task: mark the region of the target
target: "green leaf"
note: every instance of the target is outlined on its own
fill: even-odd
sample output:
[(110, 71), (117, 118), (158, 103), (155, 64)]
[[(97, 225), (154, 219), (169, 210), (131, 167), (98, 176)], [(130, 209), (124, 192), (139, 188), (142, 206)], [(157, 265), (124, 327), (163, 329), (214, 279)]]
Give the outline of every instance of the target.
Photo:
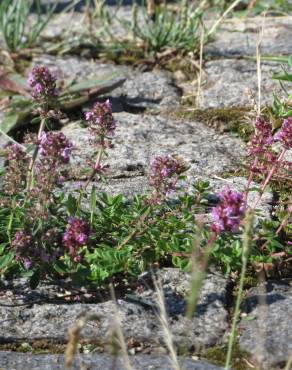
[(4, 255), (5, 256), (0, 257), (0, 270), (2, 270), (8, 267), (14, 258), (14, 253), (12, 252), (10, 252)]
[(61, 274), (65, 274), (67, 272), (67, 268), (66, 264), (62, 261), (58, 260), (60, 261), (58, 261), (54, 264), (54, 268), (57, 272)]
[(70, 216), (75, 215), (76, 212), (78, 208), (77, 200), (70, 194), (69, 195), (66, 204), (68, 213)]
[(8, 133), (11, 129), (15, 128), (19, 119), (19, 115), (20, 114), (11, 112), (4, 115), (4, 116), (1, 121), (0, 128), (4, 133)]
[(101, 78), (93, 78), (76, 83), (69, 87), (67, 91), (71, 93), (75, 93), (90, 90), (99, 87), (104, 87), (105, 83), (110, 89), (111, 84), (118, 82), (115, 80), (119, 75), (118, 71), (117, 73), (112, 73), (104, 76)]
[(30, 279), (29, 284), (31, 289), (35, 289), (38, 285), (40, 281), (41, 273), (40, 275), (40, 271), (38, 268), (37, 271), (36, 269)]

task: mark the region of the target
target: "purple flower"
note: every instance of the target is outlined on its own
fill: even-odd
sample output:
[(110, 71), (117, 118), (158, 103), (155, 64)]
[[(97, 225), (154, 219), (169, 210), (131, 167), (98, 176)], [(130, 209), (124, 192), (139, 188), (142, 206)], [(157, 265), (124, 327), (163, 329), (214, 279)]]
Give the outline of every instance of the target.
[(161, 199), (163, 197), (172, 191), (176, 190), (176, 185), (180, 174), (187, 170), (186, 165), (184, 161), (180, 158), (173, 156), (167, 155), (165, 156), (159, 156), (154, 159), (151, 164), (151, 171), (150, 175), (149, 180), (150, 185), (154, 187), (155, 191), (154, 197), (152, 197), (152, 201), (158, 203)]
[(29, 85), (32, 89), (31, 95), (37, 102), (42, 103), (48, 103), (52, 100), (58, 96), (56, 86), (56, 79), (51, 73), (47, 67), (43, 66), (37, 66), (32, 69), (29, 75), (29, 77), (27, 81)]
[(257, 117), (256, 119), (255, 128), (255, 132), (254, 136), (253, 136), (250, 144), (249, 153), (252, 155), (258, 154), (264, 152), (267, 146), (269, 147), (273, 142), (274, 140), (272, 134), (272, 128), (271, 124), (262, 117)]
[(13, 144), (11, 145), (6, 146), (6, 152), (8, 161), (16, 160), (17, 161), (24, 160), (26, 157), (26, 152), (19, 146), (21, 145)]
[(26, 175), (28, 164), (29, 159), (26, 153), (20, 145), (14, 144), (9, 144), (4, 147), (4, 152), (8, 162), (8, 165), (5, 173), (4, 184), (4, 190), (6, 194), (10, 195), (17, 194), (25, 188), (26, 182)]
[(86, 244), (89, 238), (90, 232), (90, 228), (86, 221), (75, 217), (71, 217), (68, 222), (67, 228), (63, 236), (63, 243), (65, 247), (69, 250), (69, 253), (74, 261), (77, 262), (81, 260), (81, 256), (78, 253), (79, 249)]
[(43, 132), (40, 139), (39, 144), (39, 152), (42, 157), (46, 158), (50, 158), (58, 162), (67, 163), (69, 162), (71, 153), (73, 148), (73, 144), (69, 141), (63, 133)]
[(256, 173), (265, 175), (269, 172), (271, 167), (273, 166), (277, 159), (277, 154), (273, 151), (272, 145), (275, 141), (272, 133), (272, 128), (271, 124), (267, 120), (262, 117), (257, 117), (255, 125), (255, 133), (250, 142), (248, 150), (248, 154), (252, 162), (250, 169), (251, 171)]
[(90, 130), (93, 135), (95, 140), (99, 143), (104, 144), (105, 138), (109, 136), (113, 136), (116, 128), (116, 123), (113, 116), (110, 102), (108, 99), (105, 103), (96, 102), (92, 110), (85, 113), (85, 118), (89, 125)]
[(15, 248), (16, 254), (16, 260), (18, 261), (22, 261), (24, 264), (24, 266), (27, 270), (32, 264), (32, 263), (31, 259), (27, 256), (27, 252), (28, 252), (32, 245), (33, 240), (31, 235), (26, 232), (22, 230), (17, 232), (16, 233), (12, 242), (12, 246)]
[(290, 150), (288, 149), (292, 149), (292, 117), (287, 118), (289, 119), (285, 119), (283, 124), (280, 130), (275, 136), (275, 140), (281, 142), (285, 149)]
[(243, 193), (231, 190), (229, 187), (225, 187), (223, 191), (219, 195), (220, 201), (218, 205), (212, 209), (212, 215), (214, 220), (214, 224), (212, 225), (212, 229), (217, 232), (228, 231), (236, 232), (238, 230), (241, 220), (245, 214), (246, 206)]

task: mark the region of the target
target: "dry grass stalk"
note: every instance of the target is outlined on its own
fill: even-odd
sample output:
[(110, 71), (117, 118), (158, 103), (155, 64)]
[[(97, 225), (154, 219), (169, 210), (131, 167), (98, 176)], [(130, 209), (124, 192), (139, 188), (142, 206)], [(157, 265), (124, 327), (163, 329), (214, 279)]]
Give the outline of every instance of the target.
[(242, 267), (240, 277), (239, 285), (236, 302), (232, 323), (231, 331), (228, 343), (228, 348), (225, 365), (225, 370), (230, 370), (231, 363), (232, 361), (232, 357), (233, 347), (236, 340), (236, 335), (237, 323), (240, 316), (240, 308), (243, 296), (244, 282), (247, 270), (249, 253), (250, 253), (250, 248), (253, 236), (253, 232), (254, 214), (253, 209), (247, 212), (244, 222), (244, 226), (245, 228), (243, 236), (242, 257)]
[(265, 13), (264, 15), (264, 19), (260, 31), (259, 29), (259, 33), (258, 40), (256, 46), (256, 53), (257, 67), (257, 71), (258, 91), (258, 96), (257, 111), (257, 115), (260, 116), (261, 112), (261, 79), (262, 81), (261, 74), (261, 54), (260, 50), (263, 38), (265, 21)]
[(203, 57), (204, 39), (204, 29), (202, 26), (201, 30), (200, 45), (200, 50), (199, 69), (197, 86), (197, 95), (196, 104), (198, 108), (200, 107), (201, 103), (201, 92), (202, 74), (202, 69)]
[(162, 326), (163, 334), (163, 338), (166, 346), (169, 352), (171, 364), (174, 370), (181, 370), (174, 345), (171, 331), (169, 327), (164, 297), (161, 282), (154, 277), (153, 280), (157, 296), (157, 303), (159, 310), (158, 318)]
[(115, 304), (114, 305), (113, 329), (113, 336), (115, 336), (115, 338), (113, 338), (113, 343), (118, 345), (118, 346), (121, 351), (123, 359), (123, 364), (126, 370), (133, 370), (129, 357), (126, 342), (123, 333), (121, 323), (121, 319), (118, 311), (116, 298), (115, 295), (113, 286), (111, 284), (110, 289), (111, 297)]
[(292, 356), (291, 354), (290, 358), (289, 358), (284, 370), (292, 370)]
[(88, 321), (97, 321), (98, 323), (101, 321), (101, 317), (99, 315), (91, 313), (85, 314), (87, 313), (82, 313), (75, 323), (69, 330), (68, 337), (68, 342), (65, 353), (65, 369), (67, 370), (71, 370), (73, 365), (74, 356), (76, 355), (81, 334), (81, 332), (84, 327)]
[(208, 32), (206, 36), (208, 39), (217, 29), (217, 28), (219, 25), (224, 19), (234, 8), (236, 6), (242, 1), (240, 0), (235, 0), (226, 10), (218, 20), (216, 21)]

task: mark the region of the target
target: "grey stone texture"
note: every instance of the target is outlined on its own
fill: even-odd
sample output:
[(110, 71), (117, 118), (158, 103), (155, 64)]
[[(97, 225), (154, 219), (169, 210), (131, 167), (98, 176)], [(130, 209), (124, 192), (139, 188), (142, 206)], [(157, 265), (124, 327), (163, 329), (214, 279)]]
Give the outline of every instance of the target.
[(207, 44), (203, 51), (214, 58), (233, 58), (251, 56), (256, 56), (256, 46), (259, 36), (259, 31), (263, 25), (263, 34), (261, 46), (261, 54), (264, 56), (292, 55), (292, 41), (291, 37), (292, 27), (292, 16), (272, 17), (268, 16), (265, 18), (261, 16), (243, 19), (233, 18), (225, 20), (220, 26), (218, 31), (215, 33), (214, 40)]
[[(201, 123), (182, 120), (174, 120), (166, 117), (151, 115), (136, 115), (123, 112), (115, 114), (117, 125), (115, 147), (109, 150), (109, 154), (104, 163), (110, 166), (107, 172), (108, 184), (96, 183), (96, 188), (102, 190), (107, 189), (114, 192), (119, 191), (127, 195), (131, 195), (138, 191), (143, 193), (147, 188), (147, 178), (150, 162), (155, 156), (163, 154), (177, 154), (183, 157), (190, 165), (188, 172), (188, 180), (184, 187), (187, 191), (189, 185), (197, 179), (208, 178), (213, 175), (232, 170), (238, 166), (245, 153), (244, 144), (238, 139), (226, 134), (222, 135)], [(63, 133), (72, 140), (76, 147), (73, 160), (73, 167), (78, 168), (82, 167), (86, 161), (90, 163), (90, 157), (96, 148), (91, 144), (88, 129), (79, 127), (75, 122), (63, 128)]]
[(292, 278), (275, 281), (270, 281), (267, 283), (251, 289), (244, 302), (242, 312), (248, 315), (241, 322), (239, 327), (240, 333), (240, 337), (239, 341), (241, 349), (250, 353), (255, 364), (260, 365), (264, 370), (279, 369), (284, 368), (292, 353), (292, 332), (291, 328), (292, 308)]
[(75, 79), (79, 82), (86, 79), (95, 78), (102, 79), (113, 74), (114, 78), (125, 77), (126, 81), (123, 85), (110, 93), (114, 105), (114, 109), (121, 110), (134, 110), (138, 108), (143, 109), (149, 108), (157, 111), (173, 109), (179, 105), (181, 93), (179, 89), (173, 85), (171, 75), (165, 71), (156, 70), (149, 72), (140, 72), (129, 67), (125, 66), (118, 66), (113, 64), (83, 59), (79, 57), (70, 56), (66, 57), (59, 57), (45, 55), (34, 58), (33, 64), (43, 64), (48, 66), (56, 75), (59, 79)]
[[(258, 85), (256, 61), (239, 59), (220, 59), (206, 62), (204, 70), (207, 75), (202, 86), (201, 101), (201, 106), (204, 108), (239, 107), (254, 107), (254, 101), (258, 103)], [(282, 71), (280, 66), (274, 63), (263, 62), (261, 68), (261, 101), (262, 105), (271, 104), (273, 100), (273, 92), (277, 92), (281, 98), (283, 93), (278, 81), (272, 79), (274, 73)]]
[[(1, 352), (0, 353), (0, 369), (2, 370), (64, 370), (64, 355), (39, 355), (25, 354), (10, 352)], [(110, 369), (114, 367), (115, 370), (124, 370), (128, 369), (123, 364), (123, 359), (120, 358), (115, 362), (114, 358), (107, 355), (99, 354), (91, 354), (87, 355), (79, 355), (75, 360), (73, 364), (73, 370), (77, 370), (82, 369), (91, 370)], [(155, 356), (139, 355), (137, 356), (130, 357), (130, 362), (134, 370), (172, 370), (173, 368), (168, 356)], [(223, 370), (223, 368), (205, 362), (188, 359), (179, 359), (182, 365), (184, 370)]]
[[(111, 334), (114, 329), (115, 305), (113, 301), (86, 304), (82, 303), (67, 304), (63, 303), (40, 303), (28, 302), (27, 305), (22, 305), (23, 299), (17, 301), (15, 296), (13, 302), (3, 295), (0, 306), (1, 327), (0, 342), (4, 343), (23, 342), (32, 342), (38, 340), (46, 340), (53, 343), (66, 343), (69, 329), (81, 313), (96, 313), (100, 318), (100, 322), (88, 322), (81, 337), (86, 341), (107, 348), (111, 340)], [(170, 330), (172, 333), (175, 346), (182, 349), (200, 349), (221, 343), (225, 332), (228, 328), (227, 313), (225, 307), (227, 298), (226, 279), (218, 271), (210, 271), (207, 276), (202, 288), (196, 314), (190, 321), (185, 318), (186, 296), (189, 290), (189, 275), (176, 269), (168, 268), (159, 272), (164, 295)], [(156, 301), (154, 289), (150, 286), (149, 277), (142, 276), (139, 281), (140, 288), (130, 296), (118, 300), (117, 308), (124, 336), (127, 342), (133, 341), (141, 353), (154, 353), (164, 348), (164, 336), (162, 328), (158, 319), (159, 309)], [(10, 291), (5, 294), (11, 297), (14, 293)], [(145, 306), (141, 299), (147, 301)]]

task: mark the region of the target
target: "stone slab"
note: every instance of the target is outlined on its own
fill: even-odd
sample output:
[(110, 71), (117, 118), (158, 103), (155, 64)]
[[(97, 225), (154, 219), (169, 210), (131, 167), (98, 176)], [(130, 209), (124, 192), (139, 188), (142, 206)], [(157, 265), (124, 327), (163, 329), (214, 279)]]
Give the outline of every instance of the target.
[[(254, 97), (257, 104), (258, 85), (256, 61), (248, 60), (224, 59), (206, 62), (204, 70), (206, 74), (205, 82), (202, 87), (201, 107), (205, 108), (236, 107), (253, 107), (254, 103), (251, 95)], [(279, 93), (280, 98), (284, 94), (278, 81), (272, 79), (274, 73), (280, 72), (281, 68), (279, 64), (263, 62), (261, 69), (262, 76), (261, 81), (261, 87), (262, 105), (271, 104), (273, 100), (273, 92)]]
[[(1, 323), (0, 342), (4, 343), (25, 342), (34, 342), (38, 340), (45, 340), (50, 343), (66, 343), (69, 329), (80, 314), (92, 312), (100, 316), (100, 323), (94, 322), (88, 322), (82, 334), (83, 340), (105, 348), (111, 343), (111, 335), (116, 314), (114, 301), (107, 301), (99, 303), (76, 303), (72, 304), (58, 303), (36, 303), (32, 301), (23, 303), (27, 294), (14, 296), (13, 290), (7, 293), (3, 291), (0, 302), (0, 311)], [(210, 271), (205, 280), (201, 291), (196, 313), (191, 321), (185, 318), (186, 298), (189, 291), (189, 275), (176, 269), (168, 268), (159, 272), (165, 299), (165, 304), (168, 314), (169, 328), (172, 333), (175, 346), (182, 349), (200, 349), (222, 343), (222, 339), (228, 327), (228, 315), (225, 307), (227, 300), (226, 279), (219, 271)], [(139, 289), (132, 293), (138, 298), (146, 298), (149, 303), (145, 306), (140, 300), (134, 301), (126, 296), (122, 299), (118, 299), (117, 307), (125, 340), (142, 353), (154, 353), (164, 347), (164, 334), (158, 318), (159, 310), (157, 303), (155, 290), (148, 286), (148, 280), (142, 276), (139, 281)]]
[[(108, 181), (106, 185), (98, 183), (95, 184), (98, 189), (121, 192), (127, 195), (132, 195), (137, 191), (141, 193), (147, 189), (147, 179), (150, 162), (155, 156), (165, 154), (177, 154), (183, 157), (190, 165), (188, 173), (188, 181), (184, 184), (185, 191), (197, 179), (208, 178), (213, 175), (232, 170), (238, 166), (245, 153), (244, 145), (241, 140), (228, 134), (221, 134), (199, 122), (192, 122), (184, 120), (176, 120), (165, 117), (152, 115), (138, 115), (126, 113), (115, 113), (117, 124), (116, 136), (114, 149), (109, 150), (109, 156), (104, 162), (110, 166), (108, 170)], [(79, 168), (86, 163), (91, 163), (90, 158), (96, 149), (90, 142), (88, 129), (79, 127), (78, 123), (72, 123), (63, 128), (64, 134), (72, 140), (76, 147), (72, 163), (74, 167)]]
[[(0, 354), (0, 370), (64, 370), (64, 355), (36, 355), (2, 351)], [(118, 359), (115, 366), (114, 359), (106, 355), (96, 354), (91, 354), (89, 355), (80, 355), (75, 360), (73, 366), (73, 370), (84, 369), (90, 370), (109, 369), (114, 367), (115, 370), (124, 370), (128, 369), (123, 365), (123, 359)], [(130, 357), (131, 364), (135, 370), (172, 370), (173, 368), (167, 356), (144, 356), (141, 355)], [(179, 359), (183, 366), (184, 370), (223, 370), (223, 368), (201, 361), (194, 361), (190, 359)]]
[(261, 366), (262, 369), (268, 370), (284, 368), (292, 353), (292, 332), (291, 328), (292, 308), (292, 278), (275, 281), (271, 281), (261, 286), (251, 289), (244, 302), (242, 312), (245, 313), (250, 320), (242, 320), (240, 324), (240, 337), (239, 341), (241, 349), (250, 353), (255, 363)]
[(88, 60), (72, 56), (63, 57), (44, 55), (34, 58), (33, 64), (39, 64), (48, 66), (56, 75), (60, 79), (75, 79), (79, 81), (93, 77), (98, 78), (102, 78), (111, 74), (115, 74), (115, 77), (125, 77), (126, 81), (123, 86), (111, 92), (109, 95), (119, 101), (115, 101), (118, 110), (122, 110), (142, 108), (142, 110), (148, 108), (159, 110), (173, 109), (179, 104), (181, 95), (180, 90), (174, 86), (170, 73), (164, 71), (156, 70), (149, 72), (142, 72), (126, 66), (118, 66), (111, 63), (105, 63), (98, 61)]
[(262, 17), (255, 17), (242, 19), (236, 18), (227, 19), (221, 24), (219, 30), (215, 33), (214, 40), (206, 45), (204, 52), (208, 55), (214, 58), (230, 58), (250, 56), (256, 56), (256, 45), (258, 40), (259, 31), (264, 24), (264, 29), (261, 47), (261, 54), (271, 56), (288, 55), (292, 55), (292, 40), (291, 36), (292, 28), (292, 16), (274, 17), (267, 16), (266, 18)]

